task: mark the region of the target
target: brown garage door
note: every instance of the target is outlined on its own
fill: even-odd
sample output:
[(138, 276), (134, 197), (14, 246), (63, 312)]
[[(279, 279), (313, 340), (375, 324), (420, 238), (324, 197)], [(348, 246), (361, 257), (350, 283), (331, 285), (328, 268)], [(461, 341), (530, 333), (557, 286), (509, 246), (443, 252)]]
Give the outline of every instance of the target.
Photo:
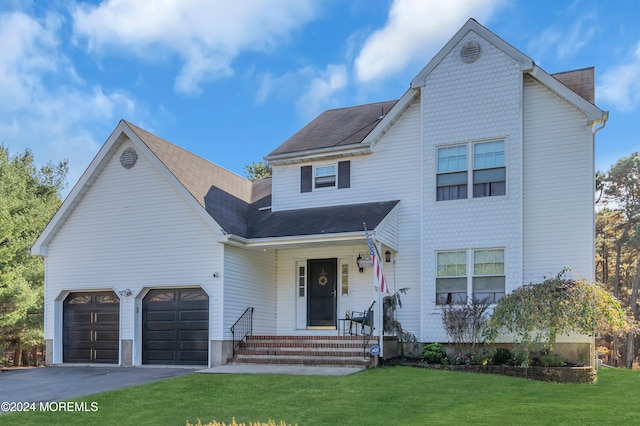
[(63, 302), (63, 362), (74, 363), (118, 363), (119, 347), (119, 322), (120, 300), (113, 291), (104, 291), (102, 292), (78, 292), (70, 293)]
[(208, 365), (209, 303), (207, 294), (201, 289), (156, 289), (149, 291), (143, 300), (143, 364), (180, 365)]

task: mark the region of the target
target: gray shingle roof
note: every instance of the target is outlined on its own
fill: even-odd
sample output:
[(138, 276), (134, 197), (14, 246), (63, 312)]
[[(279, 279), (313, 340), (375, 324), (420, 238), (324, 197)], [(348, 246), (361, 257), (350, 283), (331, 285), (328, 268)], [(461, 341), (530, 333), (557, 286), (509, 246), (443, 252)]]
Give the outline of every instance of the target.
[(125, 122), (133, 131), (220, 226), (227, 233), (246, 238), (256, 238), (322, 234), (361, 231), (363, 221), (373, 230), (399, 201), (395, 201), (273, 212), (269, 209), (259, 210), (271, 206), (271, 178), (263, 178), (252, 182), (175, 145), (153, 134), (130, 123)]
[(256, 209), (252, 210), (246, 237), (255, 238), (296, 236), (341, 233), (363, 231), (363, 221), (371, 229), (375, 229), (400, 201), (389, 201), (302, 209), (273, 212), (269, 210), (260, 211)]
[(267, 156), (268, 157), (316, 149), (326, 148), (357, 144), (363, 141), (364, 139), (379, 122), (382, 116), (388, 113), (398, 100), (389, 101), (329, 110), (324, 112), (292, 136)]

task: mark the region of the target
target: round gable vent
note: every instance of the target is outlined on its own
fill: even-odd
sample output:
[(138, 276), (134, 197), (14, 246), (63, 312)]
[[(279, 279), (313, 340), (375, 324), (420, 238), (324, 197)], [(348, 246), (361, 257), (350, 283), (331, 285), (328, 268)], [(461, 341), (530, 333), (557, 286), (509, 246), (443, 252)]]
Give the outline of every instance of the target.
[(460, 53), (462, 61), (466, 63), (472, 63), (476, 61), (480, 57), (481, 51), (480, 45), (474, 41), (470, 41), (465, 43), (462, 48)]
[(121, 155), (120, 158), (121, 165), (126, 169), (131, 169), (135, 164), (137, 160), (137, 155), (136, 151), (132, 148), (129, 147), (124, 150)]

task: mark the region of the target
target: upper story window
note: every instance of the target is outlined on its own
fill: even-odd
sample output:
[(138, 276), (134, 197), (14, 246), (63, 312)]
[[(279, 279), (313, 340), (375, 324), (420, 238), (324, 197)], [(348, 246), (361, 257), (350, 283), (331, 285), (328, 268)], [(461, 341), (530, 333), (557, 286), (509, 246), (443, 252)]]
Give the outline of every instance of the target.
[(457, 145), (438, 148), (437, 201), (467, 198), (467, 145)]
[(338, 188), (336, 189), (350, 188), (351, 165), (351, 161), (339, 161), (341, 162), (330, 164), (308, 165), (300, 167), (300, 193), (311, 192), (316, 189), (325, 188)]
[(504, 140), (478, 143), (474, 143), (473, 197), (479, 197), (505, 195), (506, 191), (506, 177), (504, 147)]
[[(481, 197), (506, 195), (505, 141), (503, 140), (492, 141), (441, 147), (437, 149), (437, 172), (436, 181), (437, 193), (436, 197), (437, 201), (464, 199), (469, 197), (468, 189), (469, 185), (473, 188), (472, 197), (477, 198)], [(470, 165), (467, 156), (468, 150), (472, 150), (472, 161)], [(472, 174), (467, 173), (471, 167)]]
[(330, 165), (326, 165), (316, 166), (314, 172), (314, 182), (315, 188), (336, 187), (336, 167), (335, 163)]

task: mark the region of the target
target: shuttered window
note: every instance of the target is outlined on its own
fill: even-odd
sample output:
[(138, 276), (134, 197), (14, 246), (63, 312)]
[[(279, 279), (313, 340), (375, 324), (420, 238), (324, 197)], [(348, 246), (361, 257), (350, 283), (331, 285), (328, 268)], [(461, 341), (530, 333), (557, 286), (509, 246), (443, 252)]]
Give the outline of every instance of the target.
[(350, 188), (350, 161), (341, 161), (341, 162), (330, 164), (322, 164), (314, 166), (302, 166), (300, 170), (300, 193), (311, 192), (315, 189), (326, 188), (336, 188), (341, 189)]

